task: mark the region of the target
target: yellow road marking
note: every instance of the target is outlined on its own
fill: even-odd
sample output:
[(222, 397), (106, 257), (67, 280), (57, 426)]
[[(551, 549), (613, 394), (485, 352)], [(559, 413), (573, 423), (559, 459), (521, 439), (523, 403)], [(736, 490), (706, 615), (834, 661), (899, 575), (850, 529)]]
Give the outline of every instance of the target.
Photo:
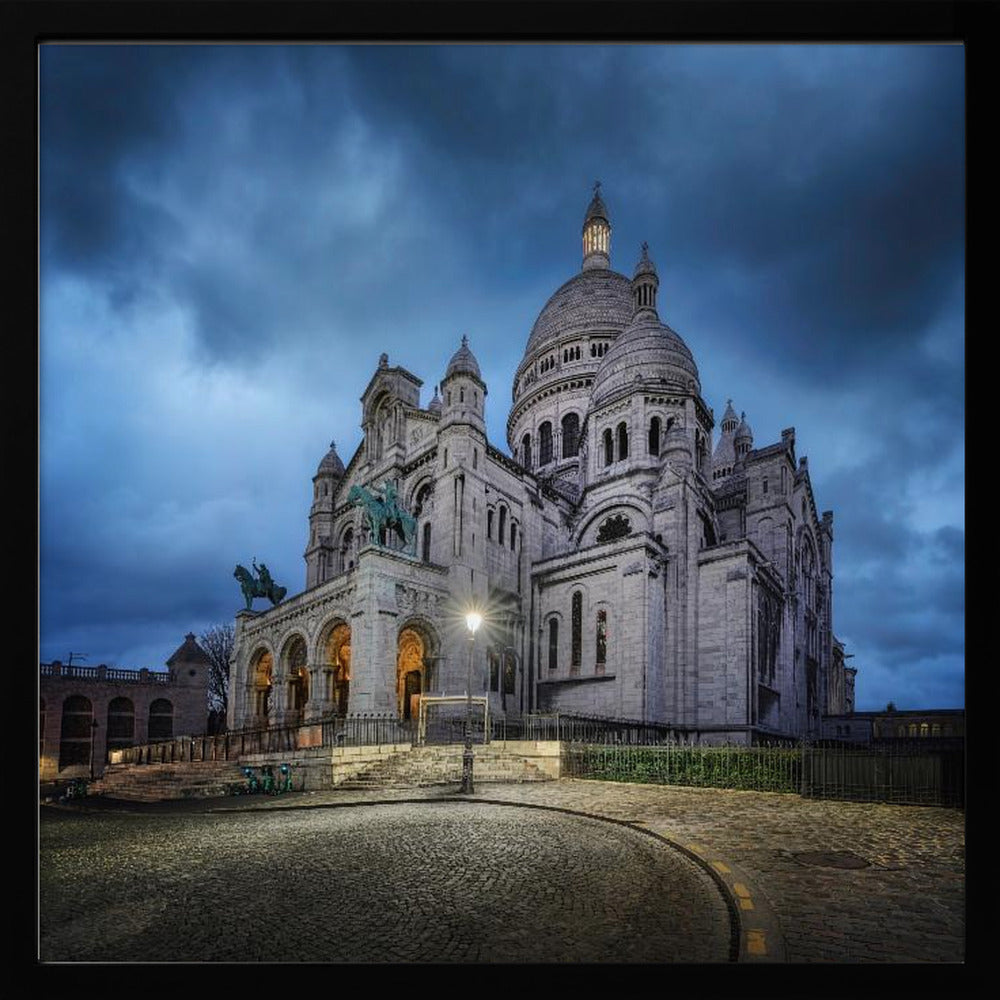
[(700, 845), (696, 844), (688, 844), (688, 849), (700, 853), (704, 853), (704, 847)]
[(747, 930), (747, 950), (750, 955), (766, 955), (767, 951), (764, 932), (760, 930)]
[(718, 871), (723, 874), (727, 874), (730, 873), (730, 868), (722, 862), (718, 861), (713, 861), (712, 864), (716, 869)]
[(744, 910), (754, 910), (754, 905), (752, 901), (749, 897), (743, 897), (739, 899), (740, 908)]
[(737, 896), (749, 898), (751, 894), (750, 893), (746, 886), (740, 883), (734, 883), (732, 887), (734, 892)]

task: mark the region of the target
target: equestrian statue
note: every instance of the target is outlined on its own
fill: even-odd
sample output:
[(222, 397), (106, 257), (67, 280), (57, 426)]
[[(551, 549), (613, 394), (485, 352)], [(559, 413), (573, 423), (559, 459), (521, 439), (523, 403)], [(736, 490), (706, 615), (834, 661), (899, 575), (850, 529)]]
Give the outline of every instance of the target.
[(246, 604), (246, 609), (250, 610), (254, 598), (261, 597), (269, 599), (272, 605), (277, 605), (284, 597), (287, 592), (287, 588), (275, 584), (266, 565), (262, 562), (258, 568), (254, 557), (252, 564), (256, 577), (242, 565), (238, 564), (234, 571), (234, 576), (239, 582)]
[(353, 486), (347, 495), (348, 502), (362, 507), (370, 530), (370, 537), (379, 547), (388, 548), (389, 532), (393, 532), (404, 550), (410, 554), (415, 554), (416, 544), (416, 519), (401, 507), (398, 500), (398, 495), (395, 485), (388, 480), (380, 490), (371, 491), (358, 485)]

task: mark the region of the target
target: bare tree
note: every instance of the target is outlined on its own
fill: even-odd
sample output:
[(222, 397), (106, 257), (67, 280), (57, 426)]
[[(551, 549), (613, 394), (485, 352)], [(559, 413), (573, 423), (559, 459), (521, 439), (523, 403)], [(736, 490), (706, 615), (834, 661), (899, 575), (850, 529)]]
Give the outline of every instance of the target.
[(224, 725), (227, 715), (229, 683), (229, 663), (233, 652), (235, 632), (233, 623), (225, 623), (212, 626), (204, 631), (199, 638), (199, 643), (208, 656), (211, 662), (209, 674), (208, 699), (208, 707)]

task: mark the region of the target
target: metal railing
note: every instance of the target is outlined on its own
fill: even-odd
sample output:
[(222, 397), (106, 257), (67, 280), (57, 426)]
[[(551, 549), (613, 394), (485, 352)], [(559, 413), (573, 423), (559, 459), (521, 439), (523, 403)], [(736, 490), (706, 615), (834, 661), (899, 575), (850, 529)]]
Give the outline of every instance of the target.
[(960, 807), (964, 805), (964, 749), (959, 740), (932, 745), (924, 741), (919, 745), (899, 746), (872, 744), (850, 745), (823, 743), (803, 743), (795, 747), (676, 745), (653, 746), (564, 743), (561, 770), (565, 776), (589, 779), (794, 793), (810, 798)]
[(204, 761), (234, 761), (251, 754), (282, 753), (316, 747), (370, 746), (412, 742), (414, 725), (391, 715), (372, 714), (342, 717), (329, 717), (315, 721), (263, 728), (251, 728), (218, 734), (176, 738), (110, 751), (111, 763), (144, 764)]

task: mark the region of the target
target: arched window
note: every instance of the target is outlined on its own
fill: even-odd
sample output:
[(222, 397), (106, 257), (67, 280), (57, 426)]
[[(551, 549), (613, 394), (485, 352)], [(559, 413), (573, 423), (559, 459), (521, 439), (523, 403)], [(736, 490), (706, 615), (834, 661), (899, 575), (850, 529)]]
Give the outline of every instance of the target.
[(342, 537), (340, 552), (341, 572), (346, 571), (354, 566), (353, 552), (354, 536), (353, 528), (348, 527)]
[(489, 540), (493, 540), (493, 531), (494, 511), (491, 509), (487, 509), (487, 537)]
[(149, 711), (148, 737), (149, 741), (168, 740), (173, 737), (173, 705), (168, 699), (157, 699), (152, 702)]
[(579, 416), (575, 413), (568, 413), (561, 420), (562, 442), (562, 458), (568, 458), (575, 457), (579, 450)]
[(613, 437), (611, 429), (605, 429), (603, 433), (604, 453), (604, 466), (610, 466), (614, 460), (613, 447)]
[(552, 618), (549, 622), (549, 644), (548, 657), (550, 670), (556, 670), (558, 665), (558, 619)]
[(539, 428), (539, 465), (542, 466), (547, 464), (552, 461), (552, 429), (550, 421), (544, 421)]
[(515, 549), (517, 526), (516, 522), (512, 520), (510, 527), (510, 548), (513, 552)]
[(531, 438), (530, 434), (524, 434), (522, 441), (522, 464), (526, 469), (530, 469), (532, 466), (531, 455)]
[(108, 704), (106, 738), (108, 751), (132, 746), (134, 742), (134, 703), (126, 697), (116, 697)]
[(86, 765), (90, 764), (91, 742), (93, 735), (93, 712), (90, 700), (82, 696), (71, 696), (63, 702), (59, 758), (59, 769), (77, 765)]
[(606, 663), (607, 653), (607, 615), (605, 610), (602, 609), (597, 612), (596, 621), (596, 667), (599, 672), (603, 670)]
[(660, 442), (661, 422), (659, 416), (653, 416), (650, 422), (648, 441), (648, 453), (653, 456), (659, 456)]
[(430, 522), (426, 522), (423, 527), (422, 548), (422, 561), (426, 562), (430, 562), (431, 528)]
[(507, 509), (502, 505), (499, 509), (498, 541), (500, 545), (504, 544), (506, 528)]
[(628, 434), (626, 422), (620, 422), (617, 428), (618, 460), (620, 461), (628, 458)]
[(572, 594), (571, 605), (571, 667), (580, 667), (582, 660), (582, 592), (577, 591)]

